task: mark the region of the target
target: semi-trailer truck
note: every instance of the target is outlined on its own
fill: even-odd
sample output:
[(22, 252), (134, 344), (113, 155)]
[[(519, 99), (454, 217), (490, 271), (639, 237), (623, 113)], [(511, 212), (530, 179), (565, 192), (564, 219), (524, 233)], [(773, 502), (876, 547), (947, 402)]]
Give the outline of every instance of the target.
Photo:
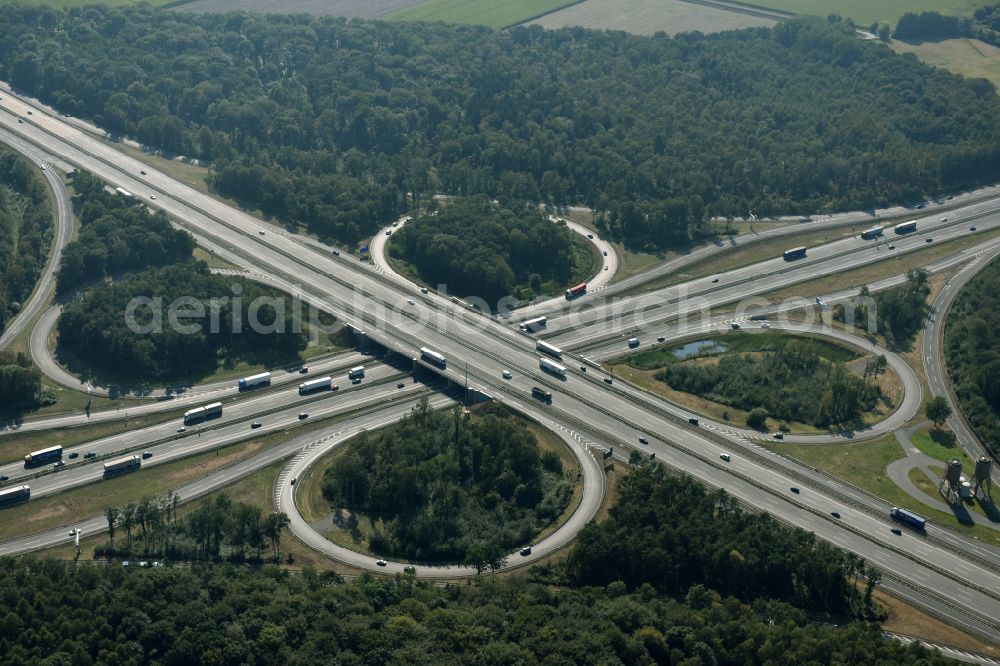
[(801, 258), (806, 256), (807, 248), (805, 247), (799, 247), (791, 249), (785, 251), (783, 256), (785, 261), (790, 261)]
[(27, 501), (30, 497), (30, 488), (27, 484), (0, 491), (0, 507), (12, 506)]
[(40, 450), (32, 452), (24, 456), (24, 463), (25, 467), (34, 466), (61, 459), (63, 450), (63, 446), (57, 445)]
[(332, 376), (327, 376), (304, 382), (298, 386), (299, 395), (321, 390), (327, 390), (332, 388)]
[(420, 350), (422, 359), (441, 368), (446, 368), (446, 360), (444, 356), (437, 352), (423, 346)]
[(904, 223), (898, 224), (894, 227), (894, 232), (897, 234), (904, 234), (913, 232), (917, 230), (917, 220), (912, 220)]
[(141, 468), (141, 457), (138, 455), (133, 455), (105, 463), (103, 467), (105, 477), (110, 477), (130, 472)]
[(216, 402), (207, 405), (189, 410), (184, 415), (184, 420), (185, 424), (189, 424), (216, 417), (222, 414), (222, 402)]
[(861, 239), (870, 240), (879, 237), (883, 236), (884, 230), (881, 225), (877, 225), (863, 231), (861, 235)]
[(536, 350), (554, 357), (561, 359), (563, 351), (559, 348), (544, 341), (540, 340), (536, 342)]
[(523, 331), (534, 333), (546, 327), (547, 319), (545, 316), (540, 316), (523, 322), (519, 327)]
[(566, 367), (554, 362), (550, 359), (544, 357), (539, 359), (540, 368), (545, 371), (563, 378), (566, 377)]
[(897, 507), (893, 507), (890, 511), (890, 516), (895, 520), (906, 524), (918, 530), (924, 530), (926, 525), (926, 519), (906, 509)]
[(244, 391), (259, 386), (269, 385), (271, 381), (271, 372), (264, 372), (246, 377), (239, 380), (238, 385), (239, 390)]
[(568, 301), (586, 294), (587, 283), (581, 283), (565, 291), (565, 297)]
[(350, 379), (363, 378), (365, 375), (365, 370), (364, 366), (357, 366), (349, 370), (348, 377)]

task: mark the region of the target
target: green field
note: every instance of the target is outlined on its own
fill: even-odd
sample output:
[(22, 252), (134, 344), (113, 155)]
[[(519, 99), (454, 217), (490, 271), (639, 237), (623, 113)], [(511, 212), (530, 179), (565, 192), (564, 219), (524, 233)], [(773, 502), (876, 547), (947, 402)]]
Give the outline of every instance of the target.
[(1000, 89), (1000, 48), (975, 39), (962, 38), (928, 42), (914, 44), (893, 40), (890, 45), (897, 53), (912, 53), (927, 64), (945, 69), (953, 73), (972, 78), (985, 78)]
[(392, 14), (387, 18), (392, 21), (438, 21), (450, 23), (478, 24), (500, 29), (515, 25), (577, 3), (580, 0), (509, 0), (505, 2), (497, 2), (493, 0), (428, 0), (413, 7)]
[(880, 0), (873, 2), (862, 0), (841, 0), (832, 3), (826, 0), (752, 0), (748, 2), (734, 3), (776, 10), (791, 14), (826, 16), (833, 13), (852, 19), (860, 26), (867, 27), (873, 22), (895, 24), (904, 13), (919, 13), (925, 11), (934, 11), (951, 15), (971, 15), (974, 10), (988, 3), (978, 0)]
[(15, 2), (8, 0), (0, 0), (0, 5), (11, 4), (40, 5), (61, 8), (82, 7), (90, 5), (99, 4), (110, 6), (127, 6), (140, 4), (140, 2), (144, 2), (153, 6), (162, 6), (175, 3), (175, 0), (100, 0), (100, 3), (93, 0), (18, 0)]

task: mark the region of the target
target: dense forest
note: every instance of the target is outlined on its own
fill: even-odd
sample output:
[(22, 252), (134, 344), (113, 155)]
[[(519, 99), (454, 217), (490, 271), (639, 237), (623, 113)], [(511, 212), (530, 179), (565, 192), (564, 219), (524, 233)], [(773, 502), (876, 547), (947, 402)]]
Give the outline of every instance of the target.
[[(660, 594), (683, 594), (696, 585), (704, 585), (721, 594), (749, 602), (759, 599), (777, 599), (807, 610), (867, 614), (876, 612), (870, 595), (881, 575), (856, 557), (799, 528), (788, 528), (766, 514), (751, 513), (741, 508), (737, 500), (721, 490), (710, 491), (690, 477), (669, 475), (663, 466), (648, 461), (621, 483), (618, 499), (606, 521), (589, 525), (582, 533), (567, 562), (568, 579), (579, 585), (607, 585), (621, 580), (630, 590), (649, 584)], [(864, 580), (866, 592), (861, 593), (855, 583)]]
[(871, 294), (866, 286), (862, 288), (857, 298), (845, 304), (834, 305), (833, 318), (866, 331), (871, 335), (882, 335), (891, 349), (906, 350), (912, 346), (917, 334), (922, 328), (930, 311), (930, 306), (926, 300), (931, 291), (928, 283), (929, 273), (919, 268), (908, 270), (906, 281), (903, 285)]
[[(222, 363), (231, 363), (239, 360), (270, 365), (287, 362), (305, 348), (306, 338), (295, 318), (294, 309), (283, 295), (249, 281), (233, 282), (232, 278), (211, 275), (205, 263), (192, 260), (158, 269), (151, 269), (115, 282), (98, 284), (64, 307), (58, 323), (60, 349), (71, 352), (103, 380), (145, 383), (172, 379), (185, 380), (210, 374)], [(128, 324), (130, 306), (136, 299), (148, 299), (131, 310), (135, 329)], [(178, 327), (171, 323), (172, 310), (178, 312)]]
[(963, 413), (983, 443), (996, 454), (1000, 455), (1000, 263), (994, 260), (963, 288), (948, 315), (944, 343), (948, 372)]
[(933, 11), (926, 11), (919, 13), (907, 13), (900, 18), (893, 32), (893, 38), (911, 42), (932, 41), (957, 38), (969, 38), (978, 39), (993, 45), (1000, 45), (1000, 5), (986, 5), (976, 10), (972, 17), (946, 15)]
[(0, 561), (0, 664), (49, 663), (252, 664), (555, 664), (669, 664), (678, 666), (796, 664), (886, 664), (934, 666), (950, 663), (918, 645), (886, 641), (878, 624), (855, 622), (840, 628), (825, 622), (824, 608), (865, 611), (867, 589), (878, 580), (878, 571), (801, 530), (784, 527), (771, 518), (746, 513), (722, 491), (708, 491), (688, 479), (667, 476), (661, 467), (648, 465), (635, 471), (622, 485), (620, 500), (606, 523), (587, 527), (566, 565), (550, 564), (511, 578), (480, 577), (471, 584), (440, 586), (405, 575), (388, 578), (365, 574), (349, 582), (332, 573), (305, 568), (297, 575), (268, 564), (255, 571), (229, 565), (196, 564), (183, 568), (97, 567), (23, 558)]
[(1000, 177), (1000, 100), (986, 80), (967, 80), (855, 37), (852, 25), (833, 20), (801, 18), (767, 29), (651, 37), (576, 29), (546, 31), (536, 26), (500, 32), (473, 26), (366, 22), (302, 16), (176, 13), (147, 7), (54, 9), (11, 4), (0, 7), (0, 77), (70, 114), (91, 118), (108, 130), (175, 154), (191, 155), (214, 164), (210, 186), (245, 205), (330, 238), (352, 242), (369, 235), (419, 197), (442, 191), (457, 196), (480, 194), (561, 205), (581, 202), (607, 214), (608, 225), (628, 243), (668, 247), (702, 232), (706, 217), (742, 214), (810, 213), (908, 202), (923, 196), (995, 181)]
[(430, 214), (420, 216), (402, 228), (389, 246), (391, 254), (413, 265), (423, 280), (432, 285), (445, 284), (448, 292), (460, 296), (476, 295), (492, 306), (502, 298), (511, 296), (527, 300), (543, 293), (543, 284), (547, 283), (548, 293), (565, 289), (574, 276), (575, 262), (574, 244), (579, 237), (565, 226), (553, 223), (535, 206), (511, 203), (503, 205), (478, 197), (458, 201)]
[(63, 253), (58, 275), (58, 292), (64, 294), (88, 282), (126, 271), (181, 262), (191, 257), (195, 244), (193, 237), (185, 231), (174, 229), (163, 212), (152, 213), (140, 202), (106, 191), (104, 182), (87, 172), (80, 172), (73, 181), (73, 187), (77, 194), (74, 203), (81, 226), (78, 239), (68, 244)]
[(108, 507), (105, 512), (109, 541), (95, 549), (95, 557), (123, 557), (168, 558), (172, 560), (203, 561), (261, 562), (267, 560), (280, 562), (280, 543), (282, 531), (289, 524), (285, 513), (273, 512), (264, 515), (258, 506), (233, 501), (223, 492), (178, 519), (177, 512), (179, 497), (171, 492), (161, 497), (146, 497), (137, 502), (118, 507)]
[(473, 418), (454, 412), (432, 412), (424, 399), (403, 421), (379, 432), (362, 435), (323, 472), (323, 494), (334, 507), (364, 512), (378, 523), (369, 537), (369, 545), (375, 553), (417, 561), (453, 561), (497, 568), (505, 553), (531, 542), (535, 535), (559, 516), (569, 500), (571, 485), (564, 479), (560, 457), (552, 452), (541, 453), (536, 439), (526, 426), (500, 406), (486, 405)]
[(767, 417), (810, 424), (819, 427), (842, 425), (857, 421), (863, 413), (874, 409), (882, 397), (879, 385), (868, 381), (870, 374), (862, 378), (848, 370), (842, 363), (832, 362), (803, 345), (791, 341), (778, 350), (755, 355), (747, 354), (727, 354), (720, 357), (717, 363), (684, 362), (667, 364), (656, 376), (674, 389), (697, 395), (722, 404), (750, 412), (747, 425), (762, 427)]
[(47, 185), (33, 164), (23, 157), (0, 144), (0, 333), (4, 330), (7, 320), (16, 314), (33, 291), (47, 259), (53, 231), (53, 215)]

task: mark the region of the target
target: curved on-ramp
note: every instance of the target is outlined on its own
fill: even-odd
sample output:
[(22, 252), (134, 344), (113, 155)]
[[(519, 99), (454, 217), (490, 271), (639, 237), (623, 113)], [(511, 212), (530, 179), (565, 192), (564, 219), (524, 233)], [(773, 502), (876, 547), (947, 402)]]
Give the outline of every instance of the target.
[[(549, 219), (554, 223), (564, 222), (569, 229), (587, 239), (601, 255), (602, 260), (600, 269), (587, 283), (589, 292), (604, 290), (618, 271), (619, 264), (616, 250), (610, 242), (601, 239), (585, 226), (572, 221), (550, 216)], [(379, 230), (369, 243), (369, 253), (376, 270), (397, 282), (415, 291), (419, 289), (417, 285), (395, 271), (386, 257), (386, 247), (393, 233), (404, 227), (411, 219), (408, 215)], [(565, 301), (563, 297), (553, 297), (532, 303), (515, 311), (518, 318), (528, 318), (537, 313), (560, 306)], [(505, 317), (510, 317), (513, 313), (501, 313)]]
[[(399, 420), (401, 415), (384, 416), (369, 424), (345, 430), (328, 439), (319, 441), (306, 448), (288, 463), (279, 476), (274, 490), (276, 508), (288, 515), (290, 522), (289, 528), (295, 536), (312, 549), (339, 562), (361, 569), (391, 574), (404, 573), (404, 569), (411, 567), (417, 576), (438, 579), (451, 579), (475, 576), (478, 572), (474, 567), (456, 564), (439, 566), (380, 560), (386, 563), (382, 566), (378, 565), (379, 558), (364, 554), (333, 543), (317, 532), (303, 517), (296, 506), (295, 491), (299, 487), (292, 482), (300, 478), (324, 456), (362, 431), (383, 427)], [(584, 443), (571, 436), (568, 432), (521, 405), (508, 401), (504, 403), (545, 425), (562, 438), (579, 462), (583, 479), (583, 491), (580, 503), (570, 517), (554, 532), (532, 546), (531, 555), (522, 556), (516, 551), (507, 555), (504, 569), (530, 564), (562, 548), (572, 541), (581, 529), (595, 517), (603, 498), (604, 488), (603, 471)], [(443, 398), (430, 403), (435, 407), (446, 403)]]
[[(63, 248), (72, 240), (74, 228), (72, 210), (69, 195), (62, 180), (50, 167), (42, 172), (49, 186), (55, 205), (55, 227), (47, 261), (31, 296), (16, 316), (9, 321), (0, 338), (0, 349), (4, 349), (18, 336), (55, 293), (56, 275), (61, 259)], [(0, 128), (0, 140), (35, 164), (48, 160), (15, 136)]]

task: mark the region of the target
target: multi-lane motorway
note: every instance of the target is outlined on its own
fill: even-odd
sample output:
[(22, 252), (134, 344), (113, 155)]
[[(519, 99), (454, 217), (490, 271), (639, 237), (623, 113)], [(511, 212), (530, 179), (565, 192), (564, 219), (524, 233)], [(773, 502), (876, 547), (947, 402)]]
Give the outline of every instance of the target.
[[(52, 116), (37, 113), (25, 124), (16, 121), (26, 113), (25, 103), (6, 95), (0, 105), (0, 124), (44, 150), (132, 192), (166, 211), (179, 225), (192, 231), (202, 242), (244, 265), (298, 285), (304, 299), (332, 312), (372, 340), (410, 357), (422, 346), (433, 347), (449, 359), (448, 369), (442, 373), (460, 384), (465, 381), (515, 407), (529, 402), (531, 386), (544, 386), (554, 394), (552, 405), (533, 405), (544, 417), (602, 445), (614, 445), (617, 451), (640, 448), (714, 486), (723, 487), (749, 505), (767, 511), (862, 556), (887, 573), (886, 586), (932, 612), (948, 617), (982, 636), (994, 636), (1000, 629), (1000, 557), (995, 549), (950, 540), (947, 531), (930, 532), (927, 538), (891, 535), (887, 516), (850, 503), (837, 480), (819, 477), (804, 482), (793, 467), (773, 465), (769, 458), (755, 455), (754, 446), (743, 439), (695, 427), (656, 406), (653, 399), (632, 387), (617, 386), (613, 389), (592, 374), (572, 369), (565, 380), (541, 373), (532, 340), (497, 321), (435, 296), (409, 289), (350, 258), (336, 256), (313, 243), (303, 243), (293, 236), (266, 231), (257, 219), (195, 191), (101, 143)], [(831, 273), (871, 261), (870, 256), (839, 247), (810, 252), (814, 266), (803, 263), (787, 271), (780, 265), (756, 267), (770, 277), (724, 285), (729, 302), (816, 274), (826, 262)], [(1000, 223), (1000, 216), (989, 214), (977, 223), (983, 227)], [(942, 239), (950, 232), (938, 223), (928, 223)], [(735, 452), (730, 463), (719, 460), (722, 452)], [(504, 368), (514, 372), (511, 381), (500, 378)], [(842, 519), (831, 518), (832, 510), (840, 510)], [(640, 447), (639, 436), (649, 441)]]

